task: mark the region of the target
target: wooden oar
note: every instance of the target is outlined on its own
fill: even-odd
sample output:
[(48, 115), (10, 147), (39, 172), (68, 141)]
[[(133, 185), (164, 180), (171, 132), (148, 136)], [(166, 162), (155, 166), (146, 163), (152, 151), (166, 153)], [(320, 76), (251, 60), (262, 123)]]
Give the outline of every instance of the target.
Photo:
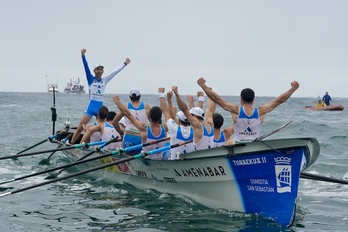
[(273, 130), (261, 136), (260, 136), (253, 141), (260, 141), (269, 136), (279, 131), (285, 127), (292, 122), (292, 120), (283, 125), (277, 128), (276, 128)]
[[(154, 144), (156, 144), (163, 141), (171, 139), (168, 137), (164, 138), (159, 140), (153, 141), (146, 143), (133, 146), (126, 148), (121, 148), (109, 154), (110, 155), (116, 155), (129, 152), (135, 150), (142, 148), (142, 147)], [(72, 166), (76, 165), (76, 163), (81, 161), (83, 160), (94, 153), (95, 152), (100, 151), (101, 148), (98, 147), (97, 150), (94, 150), (87, 154), (83, 156), (70, 165), (69, 167)], [(68, 168), (68, 167), (59, 171), (59, 172), (46, 177), (45, 179), (53, 179), (57, 178), (59, 174), (60, 174)]]
[(91, 146), (99, 145), (108, 142), (106, 141), (101, 141), (99, 142), (94, 142), (86, 144), (79, 144), (71, 146), (60, 148), (46, 150), (35, 152), (19, 154), (19, 155), (6, 156), (0, 157), (0, 161), (1, 160), (12, 158), (16, 158), (20, 157), (33, 155), (45, 153), (56, 151), (71, 150), (69, 149), (83, 148)]
[(70, 174), (59, 178), (30, 186), (12, 191), (6, 192), (2, 194), (0, 194), (0, 198), (5, 196), (14, 194), (45, 185), (53, 183), (70, 178), (80, 175), (95, 171), (101, 169), (133, 160), (146, 157), (147, 156), (154, 154), (180, 146), (184, 145), (184, 144), (192, 142), (192, 139), (191, 141), (183, 142), (153, 150), (151, 151), (145, 152), (119, 160), (111, 162), (106, 164), (91, 168), (75, 173)]
[[(47, 158), (43, 159), (37, 163), (40, 165), (48, 165), (51, 157), (58, 151), (53, 151)], [(62, 147), (67, 140), (71, 138), (69, 137), (72, 137), (73, 133), (70, 133), (67, 137), (62, 140), (63, 143), (58, 146), (57, 148), (58, 148)]]
[[(58, 170), (63, 168), (67, 168), (73, 166), (83, 163), (85, 163), (99, 159), (107, 157), (113, 155), (117, 155), (126, 152), (126, 149), (119, 149), (110, 153), (104, 154), (89, 158), (90, 159), (79, 160), (68, 164), (53, 168), (49, 169), (39, 172), (23, 176), (8, 180), (0, 182), (0, 185), (13, 182), (16, 181), (32, 177), (43, 174)], [(53, 174), (53, 175), (47, 177), (44, 179), (53, 179), (57, 177), (57, 174)], [(157, 143), (164, 140), (157, 140), (159, 141), (154, 141), (147, 143), (148, 145)], [(143, 144), (143, 146), (146, 146), (146, 144)]]
[(333, 183), (344, 184), (348, 184), (348, 181), (346, 180), (335, 178), (323, 176), (309, 173), (302, 172), (300, 176), (301, 178), (305, 179), (309, 179), (319, 181), (329, 182)]

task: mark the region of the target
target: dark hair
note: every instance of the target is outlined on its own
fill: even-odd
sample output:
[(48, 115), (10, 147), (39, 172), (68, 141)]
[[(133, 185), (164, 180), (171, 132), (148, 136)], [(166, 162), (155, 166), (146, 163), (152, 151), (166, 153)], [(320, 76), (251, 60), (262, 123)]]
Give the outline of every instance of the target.
[(112, 121), (116, 115), (116, 112), (112, 111), (109, 111), (106, 117), (107, 122), (108, 121)]
[(162, 116), (162, 112), (161, 108), (157, 106), (153, 106), (150, 110), (149, 115), (150, 119), (154, 122), (161, 123)]
[(253, 90), (249, 88), (246, 88), (242, 90), (241, 93), (241, 98), (242, 98), (244, 102), (248, 103), (252, 103), (253, 99), (254, 101), (255, 94)]
[(213, 117), (214, 128), (219, 129), (221, 128), (224, 122), (224, 119), (222, 115), (218, 113), (215, 113), (212, 115)]
[(99, 110), (98, 111), (98, 115), (97, 113), (98, 118), (102, 120), (106, 119), (107, 115), (109, 111), (107, 107), (105, 106), (101, 106)]
[(141, 96), (142, 95), (136, 96), (136, 94), (132, 94), (132, 96), (129, 96), (129, 97), (132, 102), (137, 101), (139, 101)]
[(179, 118), (180, 124), (184, 126), (189, 126), (190, 124), (190, 122), (186, 121), (184, 121)]

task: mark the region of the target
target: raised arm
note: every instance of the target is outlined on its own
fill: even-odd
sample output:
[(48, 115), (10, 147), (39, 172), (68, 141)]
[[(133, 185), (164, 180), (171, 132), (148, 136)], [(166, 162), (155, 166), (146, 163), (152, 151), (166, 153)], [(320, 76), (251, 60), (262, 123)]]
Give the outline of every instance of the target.
[(129, 58), (126, 58), (123, 64), (122, 64), (112, 71), (109, 75), (105, 77), (105, 82), (108, 83), (112, 78), (126, 67), (131, 61)]
[(202, 91), (198, 91), (197, 93), (198, 101), (197, 106), (201, 108), (202, 109), (203, 109), (204, 101), (204, 92)]
[(168, 109), (170, 113), (170, 117), (178, 124), (179, 123), (178, 121), (178, 117), (176, 115), (176, 107), (174, 107), (172, 103), (173, 91), (171, 91), (171, 90), (167, 92), (167, 99), (168, 105)]
[(189, 104), (189, 109), (193, 108), (194, 106), (195, 108), (194, 101), (194, 97), (191, 95), (187, 95), (186, 98)]
[(87, 49), (83, 48), (81, 50), (81, 55), (84, 68), (86, 76), (87, 81), (89, 86), (93, 83), (94, 79), (94, 76), (92, 75), (90, 70), (89, 67), (87, 60), (85, 56), (86, 50)]
[(206, 94), (212, 101), (216, 103), (225, 110), (230, 112), (233, 113), (238, 114), (239, 112), (239, 108), (237, 105), (228, 103), (228, 102), (223, 99), (209, 87), (205, 84), (206, 80), (202, 77), (197, 80), (198, 85), (203, 89), (203, 90)]
[(166, 122), (171, 118), (165, 98), (165, 92), (164, 94), (165, 88), (161, 87), (158, 90), (160, 105), (162, 112), (164, 116)]
[(113, 97), (113, 101), (117, 106), (124, 116), (128, 118), (133, 125), (140, 131), (142, 132), (146, 131), (146, 129), (147, 125), (137, 120), (131, 113), (126, 106), (121, 103), (120, 101), (120, 97), (116, 95)]
[(123, 116), (122, 112), (118, 112), (114, 118), (113, 119), (111, 123), (119, 134), (122, 135), (123, 135), (124, 131), (123, 130), (120, 126), (119, 123)]
[(207, 100), (206, 115), (206, 119), (207, 123), (213, 126), (214, 126), (213, 119), (214, 107), (214, 103), (209, 97)]
[(259, 107), (259, 112), (260, 116), (265, 115), (265, 114), (270, 112), (274, 109), (279, 105), (283, 103), (287, 100), (288, 100), (291, 95), (299, 88), (299, 84), (297, 81), (293, 81), (292, 83), (291, 81), (291, 88), (287, 91), (282, 94), (272, 101), (266, 104)]
[(202, 131), (203, 129), (199, 120), (192, 116), (187, 106), (180, 96), (178, 92), (178, 87), (173, 85), (172, 90), (176, 96), (176, 98), (178, 106), (180, 109), (184, 114), (191, 125), (194, 129), (194, 137), (198, 139), (200, 139), (202, 135)]

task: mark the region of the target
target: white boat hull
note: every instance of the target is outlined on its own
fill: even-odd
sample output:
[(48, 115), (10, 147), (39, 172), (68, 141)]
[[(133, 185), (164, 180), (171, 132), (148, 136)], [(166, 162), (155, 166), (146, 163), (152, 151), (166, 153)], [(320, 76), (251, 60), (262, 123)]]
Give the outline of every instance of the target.
[[(117, 183), (128, 183), (140, 189), (154, 189), (160, 192), (184, 195), (201, 204), (211, 208), (257, 214), (275, 221), (280, 224), (288, 226), (292, 223), (297, 196), (300, 177), (300, 173), (314, 163), (319, 154), (319, 144), (315, 138), (295, 138), (288, 139), (267, 140), (245, 144), (210, 149), (182, 155), (181, 160), (162, 160), (136, 159), (111, 166), (107, 168), (88, 173), (89, 176), (102, 179), (112, 184)], [(121, 160), (128, 156), (113, 155), (113, 156), (75, 166), (82, 170), (114, 161)], [(73, 162), (91, 150), (80, 150), (75, 149), (63, 151)]]

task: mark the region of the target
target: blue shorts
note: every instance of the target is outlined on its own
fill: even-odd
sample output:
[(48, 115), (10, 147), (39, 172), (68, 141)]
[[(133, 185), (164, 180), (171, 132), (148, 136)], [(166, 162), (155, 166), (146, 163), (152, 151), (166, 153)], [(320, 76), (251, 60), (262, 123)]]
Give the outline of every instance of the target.
[[(136, 134), (132, 132), (129, 134), (127, 134), (127, 131), (126, 131), (123, 138), (122, 147), (124, 148), (128, 148), (137, 145), (142, 144), (142, 141), (140, 133), (138, 134)], [(139, 149), (132, 150), (129, 152), (126, 153), (128, 154), (132, 154), (136, 155), (141, 153), (142, 149), (143, 148), (139, 148)]]
[(103, 104), (103, 102), (90, 100), (90, 101), (85, 112), (84, 111), (84, 115), (86, 115), (90, 117), (91, 119), (93, 116), (97, 117), (98, 112), (101, 107)]

